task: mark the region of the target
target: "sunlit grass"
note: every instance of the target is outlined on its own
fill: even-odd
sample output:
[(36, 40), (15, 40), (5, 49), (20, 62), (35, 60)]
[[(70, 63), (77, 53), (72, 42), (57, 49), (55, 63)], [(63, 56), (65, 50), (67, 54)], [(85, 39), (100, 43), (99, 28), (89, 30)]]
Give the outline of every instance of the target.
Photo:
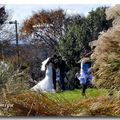
[[(71, 102), (80, 101), (84, 99), (85, 98), (81, 95), (82, 93), (82, 89), (76, 89), (74, 90), (67, 90), (63, 92), (58, 91), (58, 93), (54, 93), (56, 97), (57, 96), (59, 99), (60, 97), (63, 101), (62, 97), (63, 98), (68, 101)], [(105, 89), (99, 89), (89, 88), (86, 90), (86, 94), (88, 98), (90, 98), (100, 96), (108, 96), (108, 94), (109, 90)], [(49, 92), (48, 95), (50, 95)]]
[[(44, 93), (40, 92), (38, 93), (29, 91), (30, 87), (26, 86), (26, 81), (21, 81), (17, 82), (16, 82), (10, 85), (6, 85), (6, 87), (4, 87), (3, 94), (1, 97), (3, 97), (5, 103), (6, 100), (8, 105), (8, 103), (14, 106), (7, 110), (1, 109), (3, 110), (3, 114), (1, 115), (8, 116), (101, 116), (105, 115), (112, 116), (118, 116), (120, 111), (118, 105), (120, 104), (118, 100), (119, 100), (118, 96), (118, 92), (116, 90), (115, 92), (112, 99), (109, 98), (108, 93), (109, 93), (109, 89), (97, 89), (93, 87), (94, 88), (87, 88), (86, 93), (87, 98), (84, 98), (82, 95), (82, 89), (69, 90), (65, 90), (64, 92), (57, 90), (57, 93)], [(14, 89), (11, 88), (13, 87)]]
[(69, 90), (67, 90), (63, 92), (57, 91), (57, 93), (42, 93), (40, 92), (38, 93), (27, 90), (22, 89), (21, 92), (20, 91), (18, 95), (15, 91), (11, 93), (6, 90), (4, 90), (4, 97), (10, 104), (14, 104), (14, 106), (10, 110), (5, 113), (5, 110), (4, 113), (6, 117), (9, 113), (12, 116), (105, 116), (103, 115), (112, 116), (116, 116), (120, 115), (119, 104), (120, 104), (119, 99), (118, 92), (116, 91), (112, 98), (109, 98), (108, 94), (109, 90), (107, 89), (100, 89), (88, 88), (86, 91), (87, 98), (85, 98), (81, 95), (82, 91), (81, 89)]

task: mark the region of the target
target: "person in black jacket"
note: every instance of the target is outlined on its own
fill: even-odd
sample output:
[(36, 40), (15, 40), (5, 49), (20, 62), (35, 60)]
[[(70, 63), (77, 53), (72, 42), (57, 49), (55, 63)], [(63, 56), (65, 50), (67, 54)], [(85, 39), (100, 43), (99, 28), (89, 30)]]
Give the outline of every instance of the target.
[(57, 60), (57, 55), (55, 54), (51, 57), (54, 59), (53, 66), (54, 67), (53, 70), (53, 82), (54, 88), (56, 91), (56, 75), (57, 63), (56, 58)]
[(65, 70), (66, 66), (65, 62), (60, 55), (59, 57), (58, 55), (58, 67), (60, 71), (60, 77), (61, 87), (61, 91), (64, 91), (65, 89), (65, 84), (64, 80), (65, 76)]

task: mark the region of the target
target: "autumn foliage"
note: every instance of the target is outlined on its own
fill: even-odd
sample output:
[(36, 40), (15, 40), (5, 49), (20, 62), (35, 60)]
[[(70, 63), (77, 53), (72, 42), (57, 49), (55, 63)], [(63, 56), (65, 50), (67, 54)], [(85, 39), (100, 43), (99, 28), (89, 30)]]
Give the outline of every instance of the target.
[(69, 23), (70, 25), (71, 18), (66, 16), (66, 14), (62, 9), (54, 10), (46, 10), (42, 9), (40, 12), (36, 13), (34, 12), (32, 16), (28, 19), (24, 20), (23, 24), (20, 29), (22, 39), (24, 39), (24, 40), (29, 36), (33, 38), (31, 41), (31, 42), (35, 43), (33, 42), (39, 41), (40, 43), (43, 42), (47, 44), (49, 48), (50, 48), (54, 51), (56, 51), (56, 46), (59, 40), (60, 36), (67, 32), (68, 28)]

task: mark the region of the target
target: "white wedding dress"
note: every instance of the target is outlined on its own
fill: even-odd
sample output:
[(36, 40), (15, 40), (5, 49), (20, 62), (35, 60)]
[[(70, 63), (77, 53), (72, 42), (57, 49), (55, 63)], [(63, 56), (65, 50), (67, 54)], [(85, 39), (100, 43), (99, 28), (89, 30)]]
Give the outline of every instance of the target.
[(53, 79), (52, 78), (53, 74), (52, 67), (52, 63), (48, 63), (50, 64), (47, 66), (45, 78), (33, 87), (29, 90), (39, 92), (41, 91), (42, 92), (57, 93), (56, 92), (54, 89), (53, 84)]

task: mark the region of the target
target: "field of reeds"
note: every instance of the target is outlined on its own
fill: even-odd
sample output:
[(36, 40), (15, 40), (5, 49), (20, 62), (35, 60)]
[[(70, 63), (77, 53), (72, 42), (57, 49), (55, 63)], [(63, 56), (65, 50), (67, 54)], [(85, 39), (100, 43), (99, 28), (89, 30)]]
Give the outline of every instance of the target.
[(108, 95), (110, 90), (106, 89), (88, 88), (86, 91), (87, 98), (85, 98), (81, 95), (82, 91), (81, 89), (69, 90), (62, 92), (59, 90), (57, 90), (57, 93), (44, 93), (40, 92), (38, 93), (30, 91), (31, 86), (28, 81), (28, 80), (25, 76), (23, 80), (20, 75), (28, 76), (24, 69), (24, 71), (15, 70), (11, 68), (10, 67), (10, 71), (8, 70), (9, 66), (3, 64), (3, 67), (8, 66), (6, 67), (8, 68), (1, 71), (2, 75), (0, 77), (0, 81), (1, 79), (2, 83), (0, 87), (0, 116), (120, 116), (120, 93), (119, 91), (115, 91), (111, 99)]
[(3, 89), (2, 92), (3, 92), (0, 103), (6, 105), (0, 109), (0, 115), (3, 116), (120, 116), (120, 93), (117, 91), (115, 91), (113, 96), (111, 97), (113, 98), (109, 98), (108, 94), (109, 90), (105, 89), (101, 89), (89, 88), (86, 90), (87, 96), (87, 98), (85, 98), (81, 95), (82, 91), (81, 89), (72, 90), (72, 91), (67, 90), (64, 92), (60, 92), (58, 89), (57, 93), (44, 93), (40, 92), (38, 93), (29, 91), (29, 89), (21, 88), (21, 91), (18, 92), (14, 91), (11, 92), (8, 85), (6, 85), (6, 89)]

